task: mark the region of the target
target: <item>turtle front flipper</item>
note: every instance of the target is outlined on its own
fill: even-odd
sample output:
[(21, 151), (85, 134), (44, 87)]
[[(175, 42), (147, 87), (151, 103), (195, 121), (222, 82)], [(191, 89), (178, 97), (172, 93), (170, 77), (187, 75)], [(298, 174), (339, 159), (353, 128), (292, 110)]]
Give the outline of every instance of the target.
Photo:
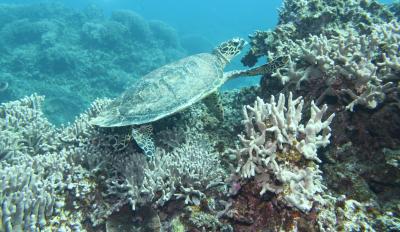
[(150, 157), (154, 156), (155, 152), (155, 146), (153, 136), (153, 129), (151, 125), (147, 124), (148, 125), (142, 125), (138, 127), (132, 127), (132, 136), (134, 139), (136, 143), (142, 150), (146, 156)]
[(226, 79), (231, 79), (242, 76), (249, 76), (264, 75), (269, 73), (273, 73), (276, 69), (280, 68), (287, 64), (289, 61), (289, 56), (280, 56), (282, 57), (278, 57), (267, 63), (258, 67), (252, 68), (253, 69), (231, 71), (224, 74), (225, 76), (226, 74)]
[(224, 112), (223, 108), (218, 92), (214, 92), (210, 94), (210, 95), (203, 99), (203, 102), (211, 113), (214, 114), (217, 119), (221, 122), (223, 121), (224, 117)]

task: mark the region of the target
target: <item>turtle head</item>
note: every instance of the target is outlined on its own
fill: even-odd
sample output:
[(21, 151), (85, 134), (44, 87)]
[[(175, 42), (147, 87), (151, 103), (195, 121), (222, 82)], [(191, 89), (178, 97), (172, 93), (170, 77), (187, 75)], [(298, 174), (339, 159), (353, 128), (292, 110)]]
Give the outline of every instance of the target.
[(232, 40), (226, 41), (222, 43), (216, 48), (214, 49), (213, 53), (219, 57), (222, 61), (222, 62), (226, 64), (230, 62), (232, 59), (234, 57), (241, 52), (241, 51), (247, 43), (244, 39), (238, 38), (233, 38)]

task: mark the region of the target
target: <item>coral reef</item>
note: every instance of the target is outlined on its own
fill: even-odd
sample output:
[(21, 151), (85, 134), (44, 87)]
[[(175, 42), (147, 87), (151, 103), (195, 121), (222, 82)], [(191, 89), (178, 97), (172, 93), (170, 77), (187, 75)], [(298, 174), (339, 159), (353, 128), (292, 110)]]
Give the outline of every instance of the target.
[[(226, 174), (220, 165), (217, 154), (210, 151), (211, 145), (207, 140), (198, 136), (191, 136), (188, 141), (170, 152), (163, 150), (159, 150), (153, 159), (145, 161), (142, 154), (137, 153), (128, 157), (115, 164), (115, 170), (119, 170), (126, 182), (120, 184), (116, 181), (110, 181), (111, 186), (107, 194), (119, 196), (122, 201), (128, 201), (131, 206), (133, 211), (137, 208), (146, 204), (154, 204), (154, 206), (161, 207), (170, 201), (182, 199), (185, 204), (190, 204), (199, 205), (206, 195), (202, 192), (222, 184)], [(119, 203), (120, 206), (126, 203)]]
[[(283, 56), (289, 57), (288, 62), (262, 77), (261, 86), (221, 93), (221, 105), (217, 106), (223, 115), (215, 115), (205, 102), (199, 102), (180, 112), (153, 123), (156, 156), (145, 157), (132, 139), (131, 127), (101, 128), (89, 124), (112, 100), (106, 98), (94, 100), (95, 96), (114, 96), (128, 82), (127, 73), (137, 76), (181, 54), (180, 42), (174, 29), (159, 21), (148, 21), (131, 11), (116, 11), (107, 19), (94, 7), (78, 13), (59, 5), (0, 6), (1, 52), (0, 96), (6, 100), (34, 90), (39, 82), (48, 81), (50, 86), (57, 85), (62, 89), (51, 92), (42, 87), (49, 100), (37, 94), (0, 105), (0, 231), (286, 231), (398, 231), (400, 227), (400, 180), (399, 157), (400, 141), (399, 46), (400, 32), (398, 3), (386, 7), (373, 0), (294, 1), (284, 0), (276, 30), (251, 34), (251, 49), (242, 61), (251, 67), (261, 55), (271, 59)], [(58, 128), (45, 117), (46, 103), (59, 117), (65, 110), (78, 111), (82, 108), (78, 94), (93, 104), (73, 121)], [(82, 90), (95, 82), (97, 89), (80, 95)], [(109, 77), (114, 75), (121, 79), (110, 81)], [(21, 88), (28, 79), (31, 86)], [(60, 105), (66, 109), (57, 109), (54, 105)], [(125, 36), (135, 39), (126, 42)]]
[[(345, 207), (370, 208), (362, 211), (362, 215), (355, 216), (359, 222), (358, 226), (343, 222), (352, 217), (346, 216), (334, 219), (344, 226), (332, 230), (386, 230), (394, 229), (399, 217), (398, 202), (399, 189), (397, 185), (400, 173), (396, 167), (396, 159), (391, 150), (398, 150), (400, 142), (398, 135), (399, 116), (399, 72), (398, 68), (399, 52), (399, 25), (396, 4), (386, 6), (374, 1), (355, 0), (351, 1), (312, 1), (285, 1), (280, 11), (279, 25), (272, 31), (256, 31), (250, 38), (252, 46), (249, 53), (242, 59), (243, 64), (253, 66), (259, 57), (264, 56), (269, 60), (287, 54), (290, 58), (288, 64), (271, 74), (264, 75), (261, 80), (261, 96), (266, 97), (272, 94), (293, 92), (294, 95), (301, 96), (306, 100), (314, 100), (317, 106), (328, 105), (327, 113), (335, 113), (335, 118), (330, 125), (331, 129), (331, 146), (327, 147), (319, 157), (321, 161), (320, 166), (327, 191), (333, 198), (334, 206), (327, 211), (332, 212), (343, 206), (339, 196), (343, 194), (358, 202)], [(322, 208), (330, 204), (328, 198), (324, 198), (326, 203)], [(330, 230), (325, 227), (319, 224), (320, 230)], [(320, 213), (318, 220), (323, 221), (323, 217)]]
[(181, 57), (185, 54), (175, 30), (170, 26), (161, 22), (148, 21), (132, 11), (114, 11), (110, 17), (105, 17), (100, 10), (92, 7), (79, 11), (67, 8), (57, 3), (47, 4), (17, 5), (0, 5), (0, 49), (1, 83), (7, 83), (7, 89), (0, 85), (0, 102), (15, 100), (35, 92), (42, 95), (46, 95), (45, 113), (53, 123), (58, 124), (72, 122), (77, 115), (85, 110), (97, 97), (115, 97), (138, 78), (159, 66)]
[[(114, 231), (121, 223), (130, 231), (159, 231), (163, 229), (226, 231), (267, 228), (289, 230), (298, 229), (311, 230), (325, 228), (361, 228), (348, 226), (353, 217), (348, 216), (349, 210), (332, 219), (332, 213), (352, 206), (342, 207), (341, 200), (328, 196), (317, 163), (322, 161), (316, 154), (318, 148), (327, 145), (330, 133), (329, 126), (332, 116), (322, 120), (327, 107), (318, 108), (312, 103), (308, 123), (304, 122), (303, 102), (301, 98), (294, 99), (290, 94), (286, 100), (282, 94), (276, 103), (272, 98), (269, 104), (258, 98), (253, 105), (255, 89), (246, 89), (239, 92), (225, 93), (222, 100), (226, 118), (223, 124), (213, 119), (202, 102), (183, 112), (168, 118), (156, 125), (157, 155), (151, 160), (140, 154), (129, 136), (129, 128), (104, 129), (92, 127), (89, 123), (111, 100), (98, 100), (72, 124), (56, 129), (44, 117), (40, 110), (44, 98), (35, 95), (18, 101), (1, 105), (3, 133), (15, 131), (17, 141), (24, 141), (37, 128), (42, 128), (43, 138), (34, 143), (16, 143), (25, 145), (18, 150), (10, 152), (7, 146), (9, 135), (0, 137), (4, 148), (1, 162), (3, 181), (10, 186), (2, 189), (2, 229), (12, 231), (16, 228), (59, 229), (82, 231), (101, 230)], [(275, 157), (270, 153), (259, 153), (259, 160), (254, 160), (255, 170), (248, 169), (244, 162), (239, 165), (238, 174), (232, 169), (233, 176), (224, 182), (231, 161), (219, 155), (217, 151), (225, 152), (241, 129), (239, 116), (241, 112), (248, 118), (244, 121), (247, 134), (242, 135), (243, 147), (264, 137), (264, 144), (253, 143), (253, 151), (267, 150), (269, 145), (275, 148)], [(352, 226), (374, 226), (378, 228), (395, 228), (397, 222), (389, 212), (372, 217), (364, 204), (355, 202), (353, 206), (362, 209), (358, 215), (353, 215), (361, 222)], [(246, 152), (240, 155), (244, 161), (254, 154), (247, 148)], [(22, 215), (18, 209), (23, 203), (26, 209)], [(24, 200), (24, 195), (28, 197), (38, 201)], [(312, 143), (317, 146), (307, 150)], [(264, 136), (258, 128), (264, 128)], [(364, 222), (369, 220), (374, 220), (373, 224)], [(335, 227), (337, 220), (342, 223)], [(244, 104), (244, 111), (239, 109)], [(254, 172), (255, 178), (249, 177)]]
[(69, 156), (59, 141), (57, 129), (44, 118), (41, 108), (44, 100), (42, 96), (33, 95), (14, 102), (5, 103), (0, 106), (1, 148), (1, 181), (0, 200), (2, 207), (0, 215), (2, 219), (0, 226), (1, 231), (34, 231), (52, 228), (67, 228), (77, 230), (82, 227), (79, 214), (72, 214), (68, 208), (66, 194), (69, 192), (84, 196), (85, 191), (92, 186), (84, 180), (88, 177), (85, 171), (69, 160)]
[[(252, 66), (255, 64), (258, 58), (267, 54), (274, 54), (276, 55), (283, 52), (279, 45), (290, 45), (290, 41), (302, 40), (315, 35), (324, 35), (330, 38), (339, 34), (341, 29), (352, 28), (362, 34), (370, 34), (372, 28), (374, 30), (374, 24), (383, 24), (395, 19), (395, 15), (385, 6), (379, 3), (375, 0), (371, 1), (361, 0), (352, 0), (348, 1), (342, 0), (327, 1), (311, 0), (305, 1), (283, 1), (283, 5), (279, 13), (279, 18), (277, 27), (272, 31), (256, 31), (250, 38), (252, 48), (242, 61), (245, 65)], [(269, 59), (273, 55), (268, 55)]]
[[(63, 193), (67, 199), (74, 200), (75, 210), (81, 213), (82, 220), (90, 220), (92, 226), (101, 229), (106, 225), (112, 227), (121, 222), (114, 222), (121, 211), (135, 218), (147, 217), (146, 208), (150, 206), (157, 209), (156, 215), (163, 212), (165, 207), (182, 202), (181, 211), (185, 205), (199, 205), (205, 198), (207, 194), (219, 195), (223, 196), (226, 188), (224, 181), (227, 174), (222, 165), (218, 154), (215, 150), (217, 144), (208, 137), (197, 131), (205, 129), (202, 121), (191, 117), (195, 112), (200, 118), (206, 118), (208, 113), (205, 106), (199, 104), (185, 113), (186, 117), (178, 114), (155, 127), (161, 131), (156, 134), (157, 144), (159, 148), (156, 156), (148, 161), (132, 142), (129, 128), (102, 129), (91, 126), (88, 122), (94, 117), (111, 101), (105, 99), (95, 101), (89, 110), (79, 116), (73, 123), (59, 129), (58, 138), (61, 142), (62, 152), (72, 163), (84, 171), (86, 180), (90, 184), (82, 194), (80, 187), (70, 183), (71, 192), (77, 192), (78, 197), (69, 193)], [(127, 218), (126, 223), (139, 230), (136, 223)], [(182, 124), (177, 124), (175, 120), (179, 120)], [(172, 129), (164, 125), (173, 125)], [(147, 231), (144, 226), (140, 230)]]
[[(326, 88), (335, 89), (328, 94), (332, 95), (336, 91), (336, 95), (347, 95), (352, 100), (347, 104), (346, 109), (353, 111), (356, 105), (361, 105), (370, 109), (374, 109), (385, 100), (385, 96), (396, 89), (394, 81), (399, 79), (396, 74), (399, 70), (398, 63), (398, 41), (400, 37), (399, 24), (393, 20), (392, 22), (380, 25), (376, 25), (372, 31), (370, 36), (361, 36), (352, 29), (341, 31), (338, 36), (329, 39), (325, 36), (312, 36), (306, 40), (302, 40), (297, 42), (291, 41), (291, 45), (286, 48), (290, 51), (291, 59), (287, 68), (280, 69), (271, 76), (281, 80), (282, 84), (294, 84), (298, 90), (303, 81), (307, 81), (311, 78), (317, 78), (326, 82)], [(339, 86), (334, 86), (339, 81), (344, 82)]]

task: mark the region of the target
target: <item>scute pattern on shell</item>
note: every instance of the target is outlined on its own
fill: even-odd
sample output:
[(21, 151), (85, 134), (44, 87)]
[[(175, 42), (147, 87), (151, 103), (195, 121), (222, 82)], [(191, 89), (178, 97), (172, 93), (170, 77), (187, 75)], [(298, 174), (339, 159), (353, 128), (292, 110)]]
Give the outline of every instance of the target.
[(142, 77), (136, 84), (128, 89), (118, 98), (109, 105), (106, 110), (91, 122), (92, 124), (104, 127), (111, 127), (133, 125), (139, 125), (152, 122), (177, 112), (189, 106), (215, 91), (225, 82), (223, 75), (223, 66), (215, 55), (207, 53), (202, 53), (187, 57), (159, 68)]

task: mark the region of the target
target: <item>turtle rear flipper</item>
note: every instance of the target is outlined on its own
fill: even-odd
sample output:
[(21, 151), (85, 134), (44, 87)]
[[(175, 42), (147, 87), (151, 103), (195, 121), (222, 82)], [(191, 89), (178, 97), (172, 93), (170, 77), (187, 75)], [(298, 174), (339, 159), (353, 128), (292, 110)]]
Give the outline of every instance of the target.
[(213, 92), (215, 93), (211, 93), (210, 95), (203, 99), (203, 103), (205, 104), (211, 114), (212, 113), (221, 123), (224, 119), (224, 111), (219, 94), (217, 93), (219, 92)]
[(152, 134), (153, 129), (151, 125), (147, 124), (148, 125), (142, 125), (138, 127), (133, 127), (132, 130), (132, 136), (134, 139), (136, 143), (142, 150), (146, 156), (150, 157), (154, 156), (155, 152), (155, 146), (153, 136), (153, 132)]

